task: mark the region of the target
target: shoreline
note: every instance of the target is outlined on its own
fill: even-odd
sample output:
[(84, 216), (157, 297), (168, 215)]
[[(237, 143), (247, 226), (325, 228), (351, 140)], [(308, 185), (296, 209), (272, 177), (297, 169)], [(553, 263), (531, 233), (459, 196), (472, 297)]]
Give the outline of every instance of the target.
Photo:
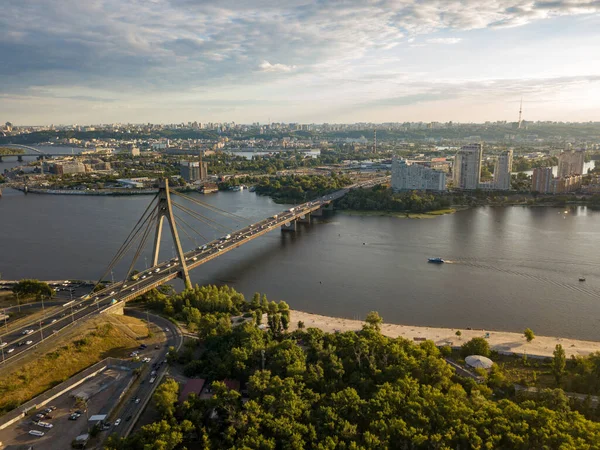
[[(474, 337), (485, 337), (486, 333), (490, 333), (488, 340), (491, 349), (503, 354), (527, 355), (529, 357), (552, 357), (556, 345), (561, 343), (568, 359), (572, 356), (586, 356), (593, 352), (600, 351), (600, 342), (547, 336), (536, 336), (532, 342), (528, 343), (522, 333), (478, 329), (468, 330), (460, 328), (447, 328), (392, 324), (384, 322), (381, 327), (381, 333), (391, 338), (402, 337), (416, 343), (422, 340), (432, 340), (437, 346), (450, 345), (454, 347), (459, 347)], [(290, 331), (296, 330), (298, 321), (304, 322), (305, 328), (317, 328), (330, 333), (334, 332), (357, 331), (361, 329), (365, 322), (358, 320), (327, 316), (309, 313), (292, 309), (290, 319)], [(460, 338), (455, 335), (456, 330), (460, 330), (462, 334)]]

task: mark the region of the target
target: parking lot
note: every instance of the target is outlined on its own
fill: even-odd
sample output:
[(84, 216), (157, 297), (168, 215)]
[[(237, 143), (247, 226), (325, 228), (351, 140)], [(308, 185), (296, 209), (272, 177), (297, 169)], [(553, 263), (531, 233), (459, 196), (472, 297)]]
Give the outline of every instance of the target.
[[(24, 445), (32, 445), (36, 448), (51, 449), (71, 449), (71, 443), (75, 437), (88, 431), (92, 424), (88, 424), (87, 418), (95, 414), (106, 414), (114, 407), (133, 376), (133, 371), (114, 368), (108, 368), (102, 373), (71, 390), (39, 410), (43, 410), (49, 406), (55, 406), (55, 410), (41, 420), (52, 425), (52, 428), (46, 428), (33, 423), (34, 416), (42, 411), (36, 411), (3, 430), (0, 430), (0, 440), (4, 445), (3, 449), (15, 449), (20, 448)], [(88, 398), (87, 409), (82, 402), (77, 402), (73, 394), (77, 394)], [(74, 420), (69, 420), (70, 415), (76, 410), (80, 410), (81, 416)], [(28, 434), (31, 429), (43, 432), (43, 436), (36, 436)]]

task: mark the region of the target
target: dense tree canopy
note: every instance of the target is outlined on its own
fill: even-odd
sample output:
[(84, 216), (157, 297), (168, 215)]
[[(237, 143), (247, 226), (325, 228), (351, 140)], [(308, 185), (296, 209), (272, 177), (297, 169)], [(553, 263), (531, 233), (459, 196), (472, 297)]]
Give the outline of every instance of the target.
[[(377, 329), (378, 319), (364, 326), (363, 331), (328, 334), (312, 328), (291, 333), (263, 332), (251, 320), (206, 339), (202, 354), (187, 373), (216, 381), (228, 378), (240, 381), (245, 388), (238, 392), (219, 382), (212, 383), (214, 396), (207, 400), (192, 395), (181, 405), (172, 419), (168, 411), (160, 421), (148, 426), (126, 440), (110, 440), (106, 449), (181, 449), (185, 448), (220, 449), (468, 449), (511, 449), (548, 448), (575, 449), (600, 447), (600, 424), (587, 420), (580, 413), (571, 411), (567, 400), (561, 390), (543, 392), (541, 399), (517, 402), (506, 399), (495, 401), (491, 387), (457, 377), (431, 340), (417, 345), (405, 339), (384, 337)], [(269, 303), (267, 308), (271, 314), (281, 314), (277, 305)], [(257, 297), (250, 304), (257, 306), (262, 303)]]
[(28, 298), (35, 297), (36, 299), (40, 299), (43, 297), (52, 297), (54, 291), (47, 283), (43, 282), (33, 279), (23, 279), (14, 285), (12, 290), (14, 294), (18, 294), (22, 298)]

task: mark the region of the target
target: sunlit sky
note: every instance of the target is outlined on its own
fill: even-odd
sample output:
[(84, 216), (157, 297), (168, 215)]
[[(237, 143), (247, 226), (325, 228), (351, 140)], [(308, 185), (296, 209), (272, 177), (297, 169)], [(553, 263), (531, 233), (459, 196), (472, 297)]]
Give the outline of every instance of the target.
[(479, 122), (490, 120), (516, 121), (521, 97), (526, 120), (600, 121), (600, 0), (527, 1), (511, 0), (314, 0), (84, 0), (2, 0), (0, 16), (0, 121), (34, 125), (69, 123), (151, 122), (155, 123), (232, 121), (243, 123), (275, 121), (310, 123), (434, 121)]

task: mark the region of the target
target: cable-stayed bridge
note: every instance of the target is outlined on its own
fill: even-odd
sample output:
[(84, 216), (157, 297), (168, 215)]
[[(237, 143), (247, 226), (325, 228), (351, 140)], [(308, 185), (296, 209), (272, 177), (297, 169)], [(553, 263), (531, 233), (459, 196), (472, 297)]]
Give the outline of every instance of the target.
[[(210, 217), (183, 204), (195, 204), (204, 211), (209, 210), (240, 224), (248, 223), (248, 219), (223, 210), (185, 194), (170, 190), (166, 179), (160, 182), (159, 191), (154, 197), (100, 278), (95, 291), (66, 303), (56, 311), (39, 320), (12, 330), (5, 324), (7, 332), (0, 336), (1, 362), (17, 358), (66, 327), (100, 313), (121, 309), (125, 303), (176, 278), (181, 278), (187, 287), (191, 287), (189, 271), (278, 228), (284, 231), (295, 231), (297, 222), (310, 222), (312, 216), (321, 216), (324, 210), (332, 208), (333, 201), (342, 197), (352, 189), (370, 187), (388, 181), (388, 176), (354, 184), (338, 191), (301, 204), (259, 221), (232, 231)], [(159, 262), (159, 256), (164, 220), (168, 222), (173, 243), (177, 256), (166, 261)], [(119, 262), (133, 251), (134, 255), (123, 281), (114, 282), (103, 288), (101, 283)], [(140, 273), (133, 269), (152, 235), (154, 240), (151, 267)], [(187, 252), (183, 251), (179, 235), (180, 230), (190, 239), (194, 233), (205, 243)], [(199, 227), (189, 223), (192, 219), (219, 231), (226, 232), (221, 238), (210, 240), (199, 231)], [(174, 201), (171, 196), (187, 200), (183, 202)]]

